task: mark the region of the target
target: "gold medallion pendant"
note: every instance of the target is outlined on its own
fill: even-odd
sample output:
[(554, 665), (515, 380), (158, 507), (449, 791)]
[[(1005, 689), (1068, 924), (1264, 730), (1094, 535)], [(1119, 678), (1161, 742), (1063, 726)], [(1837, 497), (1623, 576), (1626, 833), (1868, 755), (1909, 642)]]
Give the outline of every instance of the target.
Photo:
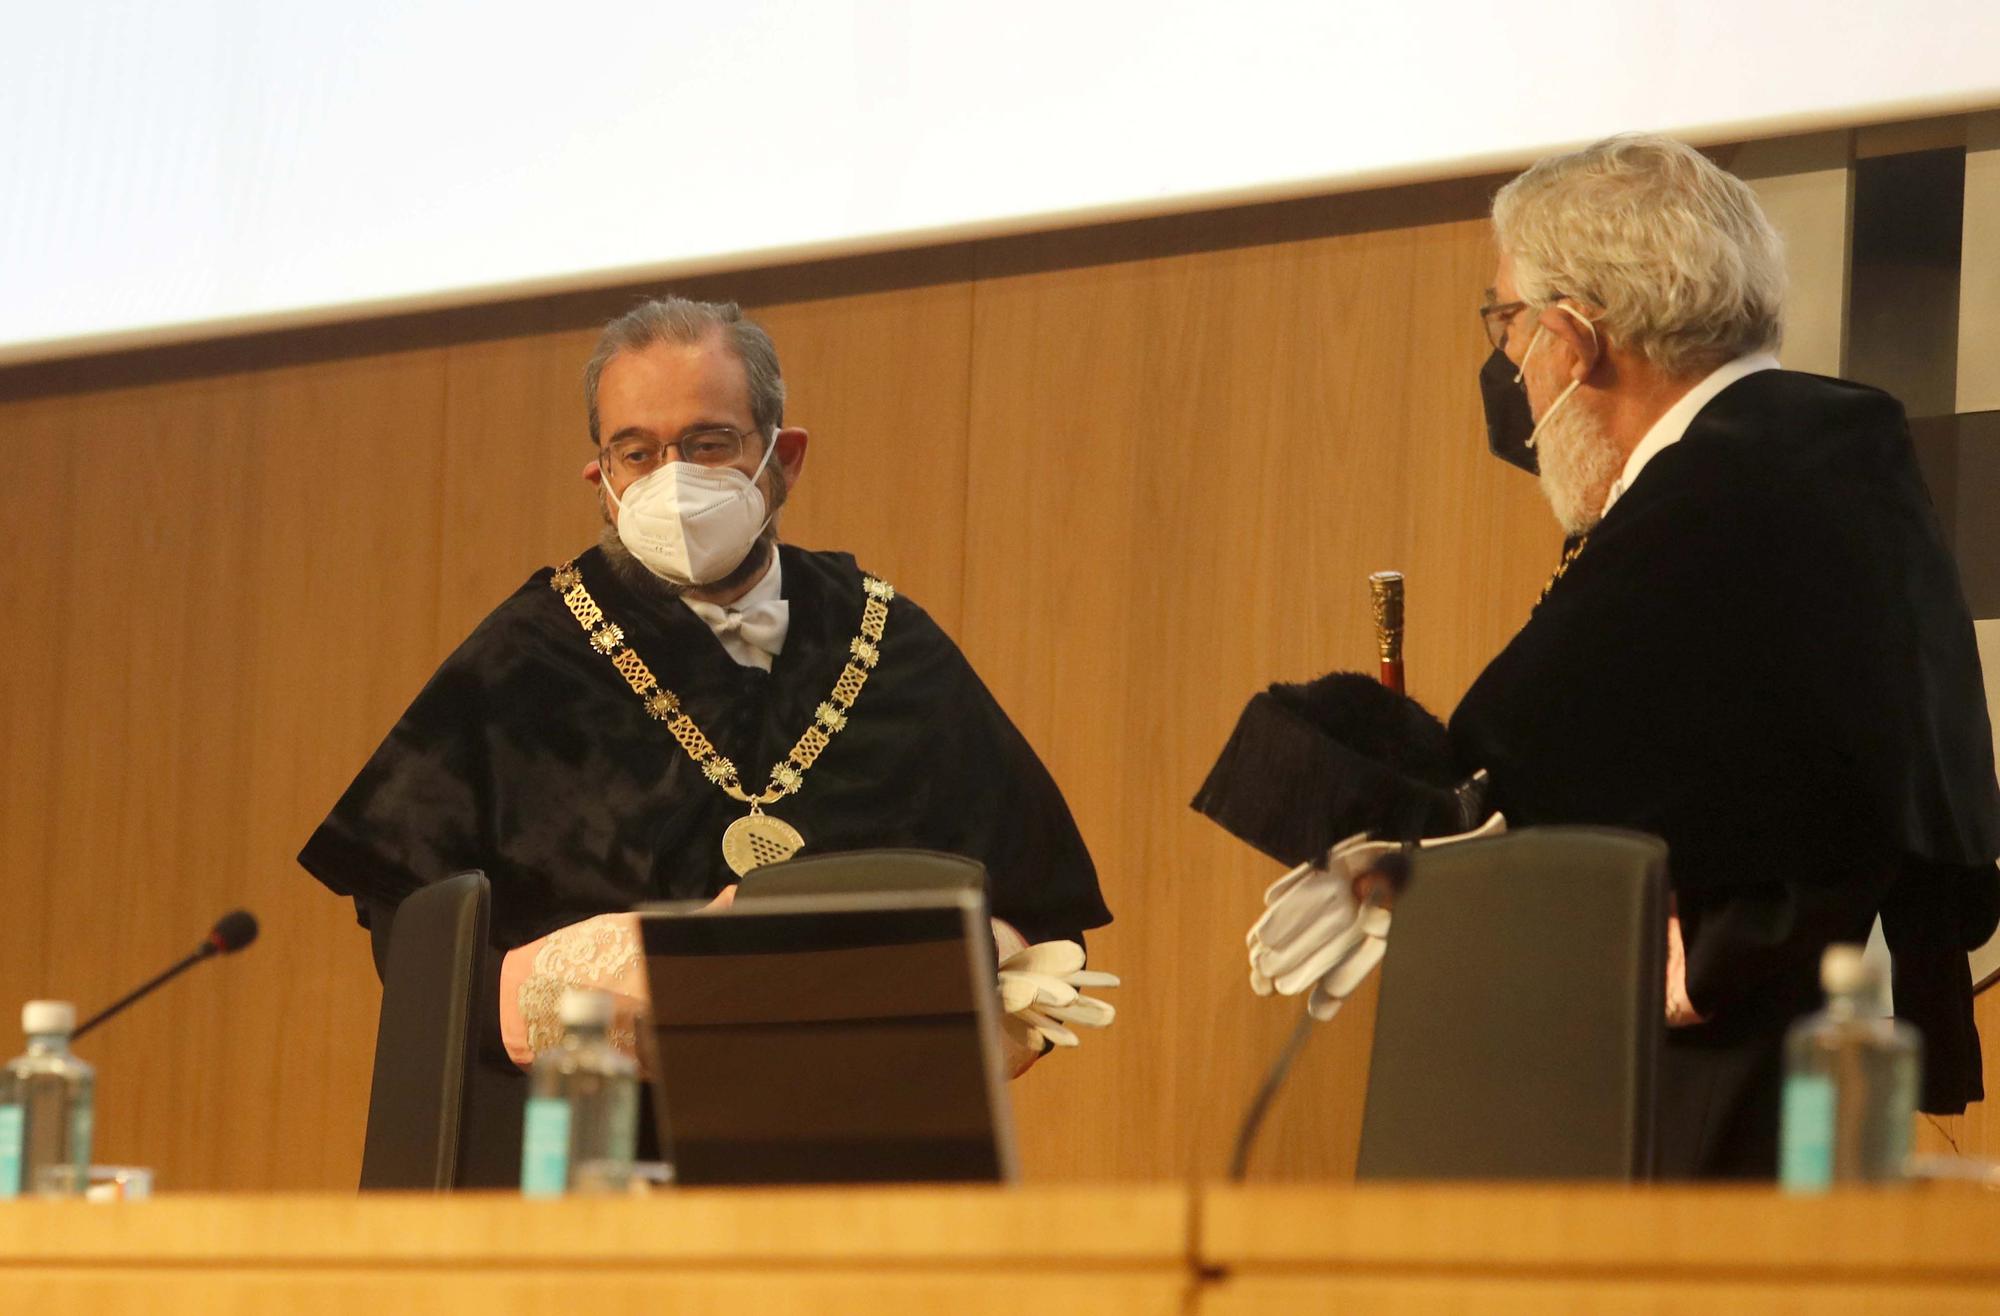
[(798, 830), (782, 820), (756, 810), (731, 823), (722, 837), (722, 852), (729, 867), (740, 878), (756, 868), (790, 859), (804, 847), (804, 838)]

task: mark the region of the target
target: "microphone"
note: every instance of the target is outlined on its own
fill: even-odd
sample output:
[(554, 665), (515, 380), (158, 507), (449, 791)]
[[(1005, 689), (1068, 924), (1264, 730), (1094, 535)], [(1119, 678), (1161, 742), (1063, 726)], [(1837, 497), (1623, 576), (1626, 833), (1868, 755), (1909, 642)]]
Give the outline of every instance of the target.
[(245, 947), (255, 940), (259, 930), (256, 918), (246, 910), (237, 909), (220, 918), (195, 951), (85, 1021), (71, 1033), (73, 1041), (154, 991), (193, 965), (214, 956), (232, 953)]

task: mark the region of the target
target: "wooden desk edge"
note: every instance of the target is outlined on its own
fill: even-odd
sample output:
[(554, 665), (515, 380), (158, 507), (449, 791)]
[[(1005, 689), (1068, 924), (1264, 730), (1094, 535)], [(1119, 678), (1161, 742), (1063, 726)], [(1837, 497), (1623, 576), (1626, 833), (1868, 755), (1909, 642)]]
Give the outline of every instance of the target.
[(2000, 1195), (1945, 1184), (1842, 1192), (1816, 1197), (1784, 1196), (1767, 1187), (1386, 1184), (1349, 1187), (1203, 1187), (1198, 1197), (1196, 1253), (1202, 1265), (1234, 1273), (1312, 1270), (1642, 1274), (1651, 1273), (1863, 1278), (1918, 1273), (1942, 1279), (2000, 1279)]
[(724, 1265), (849, 1265), (869, 1261), (984, 1267), (1086, 1267), (1187, 1268), (1191, 1249), (1191, 1192), (1179, 1185), (804, 1190), (678, 1190), (634, 1198), (527, 1201), (514, 1194), (168, 1195), (137, 1203), (0, 1202), (0, 1265), (245, 1263), (458, 1266), (484, 1264), (628, 1265), (667, 1262)]

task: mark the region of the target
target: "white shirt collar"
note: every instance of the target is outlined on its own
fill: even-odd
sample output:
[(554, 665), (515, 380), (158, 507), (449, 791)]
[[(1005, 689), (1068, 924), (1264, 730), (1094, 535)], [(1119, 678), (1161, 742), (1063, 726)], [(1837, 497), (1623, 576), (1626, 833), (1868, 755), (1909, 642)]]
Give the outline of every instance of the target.
[[(783, 601), (781, 556), (774, 548), (767, 570), (743, 595), (726, 606), (703, 603), (684, 596), (680, 600), (715, 633), (730, 657), (740, 665), (771, 669), (773, 656), (781, 652), (788, 627), (788, 610)], [(766, 619), (765, 626), (773, 634), (766, 649), (747, 641), (731, 618), (754, 609)]]
[(1632, 485), (1646, 465), (1661, 452), (1681, 439), (1692, 422), (1702, 409), (1728, 386), (1747, 375), (1780, 367), (1776, 356), (1768, 352), (1755, 352), (1736, 358), (1707, 375), (1660, 416), (1632, 452), (1619, 477), (1610, 488), (1601, 514), (1606, 514)]

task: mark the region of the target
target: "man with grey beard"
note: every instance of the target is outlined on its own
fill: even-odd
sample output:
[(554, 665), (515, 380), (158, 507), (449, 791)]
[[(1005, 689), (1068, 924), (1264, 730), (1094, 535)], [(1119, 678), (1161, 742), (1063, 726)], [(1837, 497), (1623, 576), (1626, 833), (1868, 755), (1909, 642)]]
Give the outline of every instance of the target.
[(1500, 259), (1482, 316), (1495, 351), (1481, 377), (1495, 453), (1532, 458), (1567, 543), (1531, 619), (1474, 683), (1449, 723), (1460, 767), (1490, 772), (1492, 804), (1515, 826), (1562, 823), (1628, 826), (1666, 839), (1677, 915), (1670, 923), (1659, 1164), (1664, 1175), (1771, 1177), (1776, 1167), (1782, 1038), (1790, 1022), (1819, 1004), (1818, 960), (1829, 943), (1864, 941), (1878, 912), (1894, 959), (1895, 1010), (1924, 1033), (1924, 1110), (1955, 1113), (1983, 1094), (1966, 956), (2000, 920), (2000, 805), (1972, 624), (1913, 457), (1900, 404), (1874, 389), (1778, 368), (1784, 278), (1779, 242), (1747, 187), (1683, 144), (1628, 135), (1541, 162), (1499, 191), (1491, 212)]
[[(352, 898), (382, 961), (395, 909), (411, 891), (465, 869), (483, 869), (492, 883), (491, 948), (479, 994), (483, 1042), (465, 1113), (465, 1185), (500, 1186), (518, 1181), (523, 1068), (559, 1035), (558, 1000), (566, 987), (605, 989), (621, 1007), (612, 1040), (627, 1047), (646, 992), (632, 907), (661, 899), (729, 903), (740, 875), (790, 856), (892, 846), (946, 851), (983, 863), (999, 959), (1036, 942), (1073, 941), (1109, 920), (1090, 857), (1056, 784), (950, 638), (921, 608), (846, 555), (780, 543), (777, 514), (804, 471), (808, 432), (784, 419), (785, 392), (772, 339), (735, 306), (668, 297), (646, 302), (606, 326), (583, 376), (592, 454), (582, 471), (606, 522), (599, 545), (531, 576), (447, 658), (301, 851), (300, 863), (336, 893)], [(1007, 1016), (1008, 1066), (1018, 1074), (1049, 1045), (1075, 1045), (1076, 1036), (1036, 1003), (1083, 1024), (1108, 1021), (1109, 1009), (1036, 1000)], [(1081, 966), (1081, 947), (1056, 948)]]

